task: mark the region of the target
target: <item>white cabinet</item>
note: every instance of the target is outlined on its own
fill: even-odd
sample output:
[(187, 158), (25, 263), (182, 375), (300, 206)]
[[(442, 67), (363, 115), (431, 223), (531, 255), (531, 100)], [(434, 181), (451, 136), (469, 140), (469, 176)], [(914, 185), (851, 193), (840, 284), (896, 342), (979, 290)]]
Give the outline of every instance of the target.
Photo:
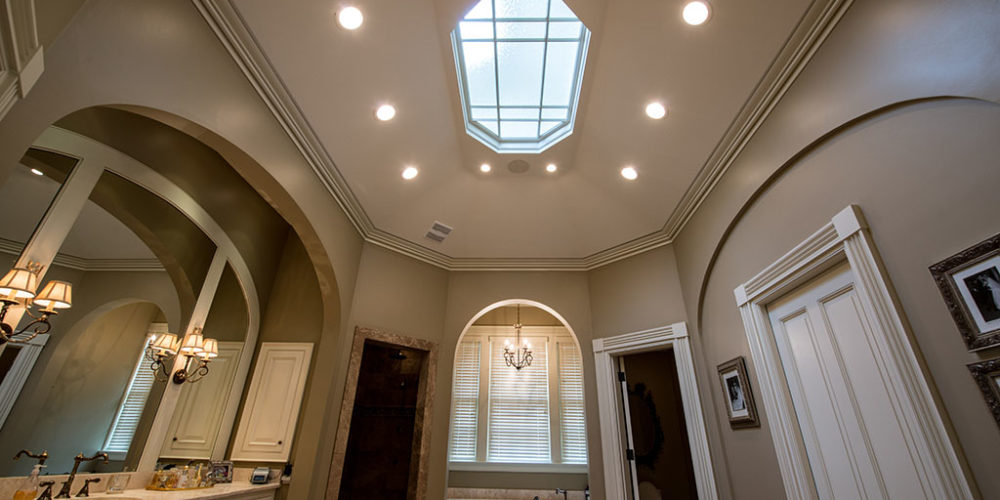
[(313, 344), (309, 343), (262, 343), (230, 459), (238, 461), (284, 462), (288, 459), (310, 363)]
[(218, 346), (219, 355), (209, 363), (209, 373), (202, 379), (197, 382), (184, 384), (160, 453), (160, 458), (199, 459), (210, 459), (219, 431), (223, 415), (243, 344), (242, 342), (220, 342)]

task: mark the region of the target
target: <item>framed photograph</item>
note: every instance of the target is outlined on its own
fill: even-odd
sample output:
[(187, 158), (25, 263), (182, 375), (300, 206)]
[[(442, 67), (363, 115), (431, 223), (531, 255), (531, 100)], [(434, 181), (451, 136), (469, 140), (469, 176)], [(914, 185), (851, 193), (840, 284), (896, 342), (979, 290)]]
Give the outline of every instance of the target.
[(968, 367), (977, 384), (982, 392), (986, 403), (999, 427), (1000, 425), (1000, 358), (969, 364)]
[(231, 483), (233, 479), (233, 463), (230, 461), (212, 461), (213, 469), (213, 474), (215, 483)]
[(930, 271), (959, 330), (968, 348), (974, 350), (1000, 345), (1000, 234), (991, 238), (931, 266)]
[(717, 366), (731, 427), (736, 428), (755, 427), (760, 426), (755, 405), (747, 374), (744, 357), (741, 356)]

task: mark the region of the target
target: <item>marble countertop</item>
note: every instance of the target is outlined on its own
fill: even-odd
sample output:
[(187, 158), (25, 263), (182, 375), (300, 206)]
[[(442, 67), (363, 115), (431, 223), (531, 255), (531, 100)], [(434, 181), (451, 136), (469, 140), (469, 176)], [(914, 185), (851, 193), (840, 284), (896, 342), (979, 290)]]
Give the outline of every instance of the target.
[(267, 484), (260, 485), (245, 483), (238, 483), (218, 484), (211, 488), (176, 491), (157, 491), (141, 489), (130, 489), (118, 494), (97, 493), (91, 494), (90, 498), (101, 498), (125, 500), (131, 499), (144, 500), (174, 500), (223, 498), (233, 495), (258, 491), (274, 490), (280, 488), (280, 483), (274, 482)]

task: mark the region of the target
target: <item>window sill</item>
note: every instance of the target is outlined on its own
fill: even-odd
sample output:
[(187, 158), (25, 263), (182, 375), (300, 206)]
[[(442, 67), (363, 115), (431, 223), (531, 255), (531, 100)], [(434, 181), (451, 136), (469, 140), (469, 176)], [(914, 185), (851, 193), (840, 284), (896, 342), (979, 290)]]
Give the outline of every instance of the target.
[(488, 472), (513, 472), (536, 473), (551, 473), (584, 474), (588, 473), (588, 466), (584, 464), (556, 464), (534, 463), (508, 463), (486, 462), (449, 462), (448, 470), (453, 471)]

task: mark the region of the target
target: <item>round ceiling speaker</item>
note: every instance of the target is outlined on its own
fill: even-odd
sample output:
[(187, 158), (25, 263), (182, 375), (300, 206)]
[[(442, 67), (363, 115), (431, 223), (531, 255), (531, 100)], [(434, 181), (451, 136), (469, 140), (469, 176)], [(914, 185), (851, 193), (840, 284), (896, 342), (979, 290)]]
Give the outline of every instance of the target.
[(527, 161), (521, 160), (512, 160), (507, 166), (508, 170), (513, 173), (518, 174), (526, 172), (529, 170), (530, 166)]

